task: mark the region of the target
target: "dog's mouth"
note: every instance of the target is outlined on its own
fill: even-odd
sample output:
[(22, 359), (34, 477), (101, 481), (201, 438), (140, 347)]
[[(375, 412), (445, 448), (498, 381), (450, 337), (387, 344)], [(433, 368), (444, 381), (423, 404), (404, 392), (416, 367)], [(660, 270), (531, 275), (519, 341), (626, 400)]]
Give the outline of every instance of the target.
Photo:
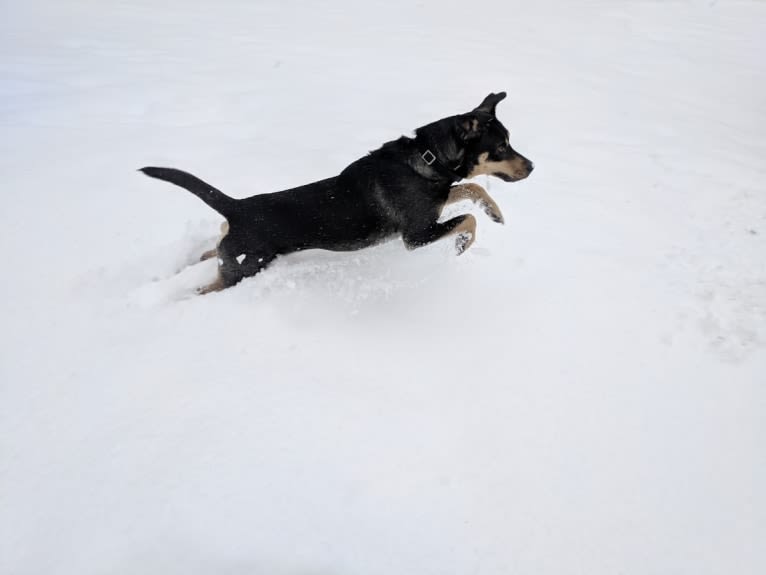
[(516, 182), (525, 179), (530, 175), (534, 168), (534, 164), (529, 160), (521, 156), (517, 156), (510, 161), (506, 163), (508, 169), (503, 169), (492, 172), (493, 175), (507, 182)]
[(501, 172), (495, 172), (491, 175), (493, 175), (497, 177), (506, 182), (515, 182), (527, 176), (519, 177), (515, 177), (505, 173)]

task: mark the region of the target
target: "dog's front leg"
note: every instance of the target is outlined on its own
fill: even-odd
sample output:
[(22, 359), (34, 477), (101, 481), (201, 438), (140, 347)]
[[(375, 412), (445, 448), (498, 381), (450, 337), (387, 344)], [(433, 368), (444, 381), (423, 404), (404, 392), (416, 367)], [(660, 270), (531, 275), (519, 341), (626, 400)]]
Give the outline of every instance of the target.
[(403, 239), (406, 247), (411, 250), (431, 243), (449, 235), (456, 235), (455, 246), (458, 255), (462, 254), (475, 240), (476, 232), (476, 220), (472, 215), (466, 214), (451, 219), (441, 223), (434, 222), (424, 227), (407, 230), (403, 233)]
[(466, 199), (478, 204), (487, 215), (494, 221), (498, 223), (504, 224), (504, 218), (500, 209), (496, 203), (489, 195), (483, 187), (474, 183), (467, 183), (454, 186), (450, 188), (450, 192), (445, 205), (448, 205)]

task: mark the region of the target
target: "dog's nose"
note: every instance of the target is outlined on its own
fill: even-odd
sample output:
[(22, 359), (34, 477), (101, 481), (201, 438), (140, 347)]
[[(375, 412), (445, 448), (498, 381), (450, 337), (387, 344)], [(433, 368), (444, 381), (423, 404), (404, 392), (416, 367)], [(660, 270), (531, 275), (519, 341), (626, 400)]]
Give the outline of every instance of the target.
[(531, 173), (533, 171), (534, 167), (534, 163), (531, 161), (527, 159), (525, 159), (525, 166), (527, 170), (528, 173)]

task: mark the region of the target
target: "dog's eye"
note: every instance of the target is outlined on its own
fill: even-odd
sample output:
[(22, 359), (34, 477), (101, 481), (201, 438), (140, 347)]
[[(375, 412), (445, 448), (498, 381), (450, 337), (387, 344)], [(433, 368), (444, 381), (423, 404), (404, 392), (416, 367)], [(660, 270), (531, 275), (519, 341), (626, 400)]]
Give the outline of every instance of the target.
[(497, 147), (496, 152), (500, 154), (501, 154), (507, 151), (507, 147), (505, 144), (501, 144), (501, 145)]

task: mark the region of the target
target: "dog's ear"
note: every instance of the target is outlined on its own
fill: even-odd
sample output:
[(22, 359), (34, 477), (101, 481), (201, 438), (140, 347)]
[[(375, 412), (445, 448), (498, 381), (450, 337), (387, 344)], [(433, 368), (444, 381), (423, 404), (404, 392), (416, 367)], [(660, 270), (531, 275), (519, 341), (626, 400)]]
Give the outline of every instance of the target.
[(476, 112), (482, 112), (492, 114), (494, 117), (497, 104), (501, 101), (506, 98), (506, 92), (499, 92), (498, 94), (490, 93), (482, 102), (478, 107), (473, 110)]
[(487, 123), (487, 118), (479, 116), (478, 114), (471, 113), (462, 115), (456, 117), (456, 129), (459, 139), (463, 141), (468, 141), (479, 137), (485, 130)]

